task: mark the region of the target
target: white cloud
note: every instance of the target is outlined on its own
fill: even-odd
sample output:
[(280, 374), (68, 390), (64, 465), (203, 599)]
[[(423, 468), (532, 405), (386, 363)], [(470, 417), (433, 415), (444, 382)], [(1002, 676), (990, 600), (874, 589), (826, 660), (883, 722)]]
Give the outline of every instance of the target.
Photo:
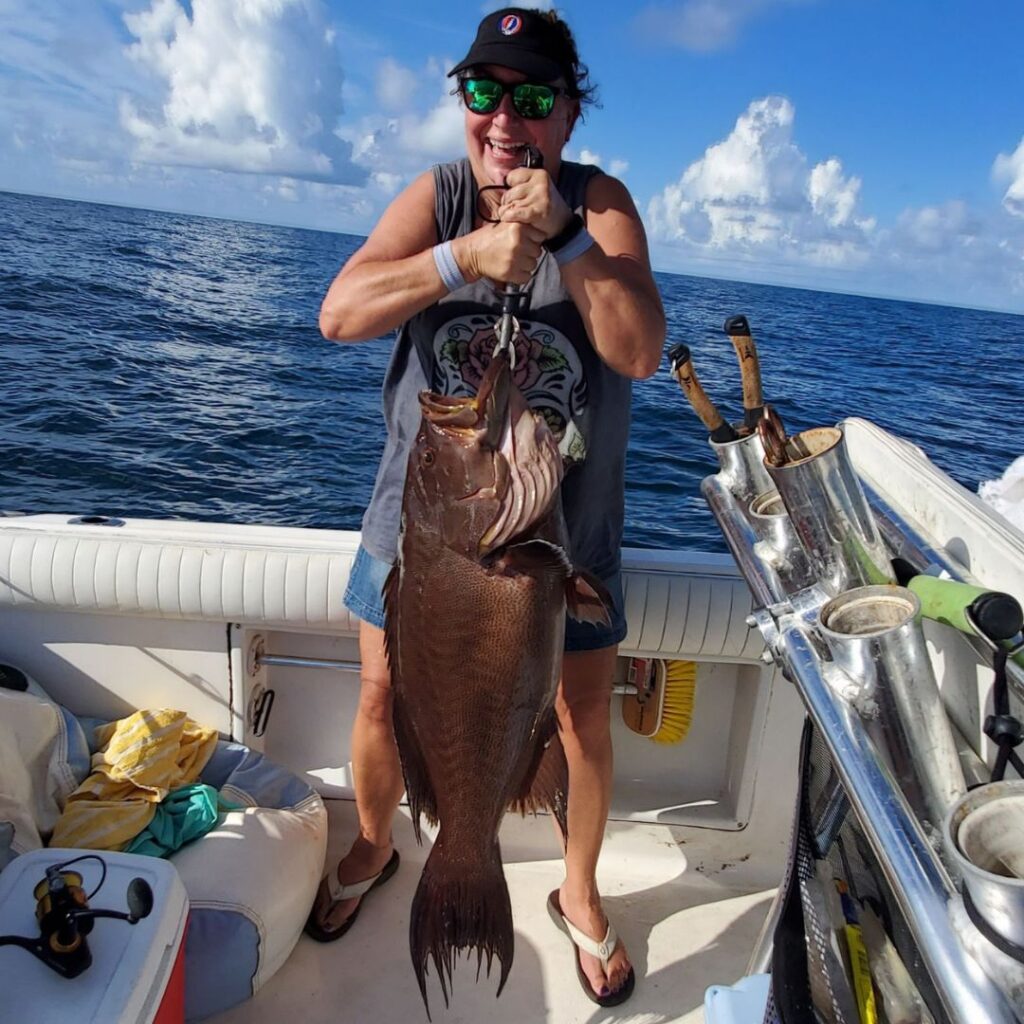
[(411, 99), (417, 96), (420, 82), (414, 72), (390, 58), (385, 58), (378, 66), (376, 76), (376, 94), (379, 105), (387, 112), (399, 112), (407, 109)]
[[(573, 159), (585, 165), (594, 165), (604, 167), (604, 161), (602, 155), (584, 146), (576, 157), (570, 151), (566, 155), (566, 159)], [(613, 177), (621, 177), (629, 170), (629, 163), (625, 160), (612, 158), (606, 169)]]
[(1006, 210), (1015, 216), (1024, 217), (1024, 136), (1015, 151), (1009, 155), (1000, 153), (996, 158), (993, 168), (993, 177), (998, 181), (1008, 181), (1009, 185), (1003, 197), (1003, 205)]
[(779, 258), (827, 266), (863, 263), (874, 222), (855, 216), (860, 180), (844, 176), (841, 162), (834, 157), (809, 169), (807, 159), (793, 141), (794, 107), (785, 97), (768, 97), (752, 102), (725, 139), (709, 147), (702, 158), (690, 165), (678, 180), (652, 199), (647, 210), (653, 238), (674, 243), (696, 254), (717, 257), (728, 255), (738, 259)]
[(676, 45), (695, 52), (712, 52), (729, 46), (735, 41), (747, 22), (773, 7), (794, 5), (808, 0), (684, 0), (671, 6), (648, 6), (637, 16), (636, 25), (643, 34), (664, 44)]
[(674, 269), (783, 284), (811, 284), (815, 286), (1006, 308), (1024, 302), (1024, 139), (1014, 155), (997, 157), (992, 173), (1011, 182), (1003, 202), (1007, 213), (986, 214), (959, 200), (904, 210), (892, 225), (882, 226), (860, 210), (861, 179), (845, 173), (840, 159), (834, 156), (812, 165), (793, 139), (795, 112), (788, 99), (768, 97), (752, 102), (726, 137), (712, 146), (648, 203), (648, 230), (659, 262)]
[(135, 97), (123, 97), (120, 106), (121, 124), (135, 140), (135, 157), (142, 162), (182, 165), (340, 183), (360, 183), (366, 175), (350, 161), (350, 147), (333, 131), (342, 113), (342, 72), (333, 35), (320, 0), (253, 0), (231, 4), (213, 0), (192, 0), (190, 11), (175, 0), (152, 0), (149, 9), (124, 16), (124, 23), (136, 40), (127, 53), (160, 80), (163, 92), (157, 104), (141, 104)]
[[(383, 106), (391, 106), (394, 113), (371, 113), (339, 129), (340, 136), (352, 143), (354, 163), (369, 172), (373, 182), (391, 195), (433, 162), (455, 159), (465, 153), (464, 119), (460, 98), (451, 94), (452, 84), (443, 71), (454, 61), (431, 61), (419, 72), (385, 58), (377, 68), (378, 98)], [(388, 105), (386, 95), (381, 97), (381, 81), (401, 82), (405, 101)], [(397, 87), (392, 98), (397, 100)]]

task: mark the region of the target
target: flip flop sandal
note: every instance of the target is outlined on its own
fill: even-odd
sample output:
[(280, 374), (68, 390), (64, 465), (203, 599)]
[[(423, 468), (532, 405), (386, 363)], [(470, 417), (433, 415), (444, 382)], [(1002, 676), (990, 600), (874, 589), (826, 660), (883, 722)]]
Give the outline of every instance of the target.
[(342, 884), (338, 881), (336, 869), (329, 872), (324, 878), (330, 899), (328, 910), (342, 900), (358, 897), (363, 897), (349, 916), (337, 929), (332, 930), (326, 929), (315, 920), (314, 911), (311, 911), (304, 929), (307, 935), (319, 942), (332, 942), (345, 935), (355, 922), (363, 905), (365, 897), (368, 893), (387, 882), (395, 873), (399, 865), (400, 859), (398, 851), (394, 850), (390, 859), (381, 872), (364, 880), (349, 884)]
[(595, 1003), (602, 1007), (614, 1007), (626, 1001), (633, 992), (635, 985), (635, 973), (632, 966), (625, 981), (619, 989), (605, 996), (600, 996), (595, 992), (589, 979), (583, 970), (580, 958), (580, 949), (601, 960), (603, 970), (607, 976), (609, 961), (618, 943), (617, 933), (610, 922), (603, 940), (599, 942), (589, 937), (569, 921), (561, 911), (557, 889), (549, 895), (547, 903), (549, 913), (556, 926), (568, 936), (573, 945), (577, 976), (585, 994)]

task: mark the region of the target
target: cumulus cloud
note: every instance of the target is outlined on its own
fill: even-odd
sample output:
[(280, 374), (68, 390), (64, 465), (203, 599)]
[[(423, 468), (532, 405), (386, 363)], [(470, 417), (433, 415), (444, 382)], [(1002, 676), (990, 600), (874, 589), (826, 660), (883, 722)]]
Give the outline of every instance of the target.
[(772, 8), (808, 2), (808, 0), (684, 0), (672, 5), (649, 6), (640, 12), (634, 24), (642, 34), (663, 44), (675, 45), (694, 52), (709, 52), (726, 48), (734, 42), (747, 22)]
[(569, 153), (565, 154), (567, 159), (574, 159), (585, 165), (596, 165), (601, 167), (614, 177), (622, 177), (629, 169), (628, 161), (614, 158), (606, 165), (601, 155), (584, 146), (577, 157)]
[(725, 254), (741, 259), (780, 257), (795, 261), (830, 266), (862, 263), (875, 225), (872, 219), (857, 217), (859, 178), (845, 175), (840, 161), (834, 157), (808, 168), (808, 161), (793, 140), (794, 108), (787, 98), (774, 96), (752, 102), (725, 139), (713, 145), (676, 180), (649, 202), (648, 217), (653, 237), (708, 256)]
[(360, 184), (366, 173), (352, 162), (350, 145), (334, 132), (342, 111), (342, 72), (333, 35), (320, 0), (253, 0), (232, 4), (211, 0), (192, 0), (187, 7), (175, 0), (152, 0), (149, 9), (124, 16), (125, 25), (136, 40), (128, 49), (129, 56), (156, 76), (163, 89), (159, 101), (148, 105), (126, 95), (120, 105), (121, 124), (135, 140), (135, 156), (140, 161), (281, 176), (340, 184)]
[[(455, 61), (429, 61), (422, 70), (411, 69), (385, 57), (377, 68), (377, 99), (382, 111), (370, 113), (339, 129), (339, 134), (352, 145), (354, 162), (369, 173), (373, 184), (391, 195), (432, 162), (454, 159), (465, 152), (463, 114), (459, 98), (452, 94), (452, 83), (443, 70)], [(398, 103), (400, 93), (404, 100)]]
[(1024, 299), (1024, 139), (1014, 154), (997, 156), (992, 174), (1009, 182), (1002, 209), (992, 214), (958, 200), (905, 210), (892, 222), (882, 226), (860, 209), (861, 179), (845, 172), (838, 156), (812, 164), (794, 141), (795, 109), (785, 97), (768, 97), (752, 102), (726, 137), (713, 145), (650, 201), (647, 211), (648, 231), (661, 259), (675, 268), (699, 273), (704, 271), (783, 284), (811, 283), (874, 294), (892, 294), (1005, 308)]
[(1024, 136), (1013, 154), (998, 154), (993, 167), (993, 176), (997, 182), (1008, 181), (1009, 185), (1003, 197), (1003, 207), (1014, 216), (1024, 217)]

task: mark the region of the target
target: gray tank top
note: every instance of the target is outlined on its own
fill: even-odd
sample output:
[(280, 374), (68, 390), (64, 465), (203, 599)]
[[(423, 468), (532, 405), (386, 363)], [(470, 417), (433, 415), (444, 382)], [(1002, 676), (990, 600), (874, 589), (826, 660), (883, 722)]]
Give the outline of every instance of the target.
[[(623, 522), (624, 467), (630, 420), (631, 381), (605, 365), (592, 347), (581, 318), (562, 282), (557, 262), (545, 252), (529, 285), (519, 316), (523, 338), (518, 345), (515, 379), (531, 407), (546, 415), (568, 465), (561, 492), (574, 563), (604, 578), (619, 570)], [(495, 344), (494, 329), (501, 303), (491, 282), (482, 280), (452, 292), (402, 325), (383, 386), (383, 408), (388, 434), (371, 500), (362, 523), (362, 542), (371, 555), (392, 563), (396, 556), (407, 457), (421, 420), (417, 394), (425, 388), (446, 395), (474, 395)], [(438, 240), (449, 240), (473, 230), (478, 191), (467, 159), (433, 167)], [(562, 162), (557, 187), (571, 209), (582, 212), (587, 182), (601, 171), (592, 166)]]

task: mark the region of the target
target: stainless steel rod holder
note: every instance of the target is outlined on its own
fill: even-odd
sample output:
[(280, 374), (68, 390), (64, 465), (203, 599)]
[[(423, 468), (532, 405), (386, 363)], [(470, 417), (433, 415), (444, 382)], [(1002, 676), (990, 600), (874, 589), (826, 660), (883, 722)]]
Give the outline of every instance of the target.
[(786, 508), (806, 553), (814, 578), (834, 596), (857, 586), (894, 581), (890, 556), (878, 530), (863, 490), (849, 458), (842, 429), (838, 427), (822, 427), (805, 431), (789, 439), (787, 447), (794, 459), (782, 466), (766, 465), (766, 469)]
[[(941, 827), (950, 807), (967, 792), (957, 749), (930, 661), (920, 623), (920, 602), (915, 593), (897, 586), (869, 586), (846, 591), (823, 606), (819, 614), (819, 629), (837, 665), (852, 679), (861, 683), (861, 691), (852, 700), (862, 715), (872, 723), (878, 745), (882, 747), (906, 797), (921, 819), (929, 823), (933, 845), (941, 850)], [(960, 875), (954, 861), (945, 861), (952, 874)]]
[(813, 585), (815, 581), (811, 566), (788, 513), (777, 491), (771, 490), (757, 495), (748, 506), (747, 517), (758, 540), (753, 550), (772, 579), (776, 600), (782, 600), (790, 593)]
[[(820, 585), (789, 596), (788, 602), (775, 602), (764, 568), (754, 552), (757, 536), (718, 476), (704, 479), (702, 490), (744, 577), (761, 606), (752, 617), (768, 641), (766, 653), (784, 667), (827, 746), (858, 821), (901, 910), (946, 1013), (955, 1024), (1020, 1024), (1002, 991), (958, 938), (951, 916), (960, 900), (950, 877), (873, 742), (860, 714), (826, 678), (821, 652), (810, 638), (820, 608), (828, 599)], [(759, 960), (763, 962), (766, 950), (758, 949)]]
[(759, 435), (755, 432), (737, 440), (723, 443), (708, 441), (718, 460), (720, 467), (719, 477), (723, 484), (736, 498), (741, 508), (745, 510), (750, 501), (763, 492), (774, 489), (774, 484), (764, 468), (765, 451)]
[(837, 695), (821, 674), (819, 657), (801, 628), (786, 629), (780, 637), (782, 652), (811, 717), (827, 745), (854, 810), (904, 916), (946, 1012), (958, 1024), (1009, 1024), (1018, 1020), (1000, 990), (959, 941), (950, 919), (950, 903), (958, 898), (952, 882), (883, 761), (856, 710)]

